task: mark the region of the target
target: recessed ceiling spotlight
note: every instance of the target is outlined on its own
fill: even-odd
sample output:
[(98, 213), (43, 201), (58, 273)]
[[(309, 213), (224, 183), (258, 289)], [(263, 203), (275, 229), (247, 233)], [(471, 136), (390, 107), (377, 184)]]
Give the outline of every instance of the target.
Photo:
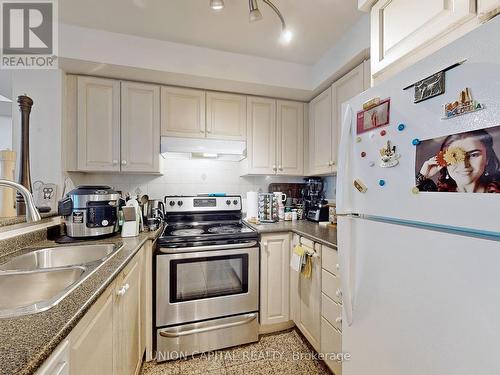
[(210, 0), (210, 8), (213, 10), (218, 11), (223, 9), (224, 7), (224, 1), (222, 0)]

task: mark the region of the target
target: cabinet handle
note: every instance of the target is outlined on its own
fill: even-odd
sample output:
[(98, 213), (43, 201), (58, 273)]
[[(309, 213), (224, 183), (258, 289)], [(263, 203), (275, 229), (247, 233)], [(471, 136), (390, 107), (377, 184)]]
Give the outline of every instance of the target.
[(122, 160), (121, 163), (123, 165), (127, 165), (127, 161), (126, 160)]
[(328, 165), (331, 166), (334, 164), (333, 161), (329, 161)]
[(283, 171), (283, 169), (281, 165), (278, 166), (280, 167), (278, 167), (280, 171)]
[(272, 167), (273, 171), (277, 171), (276, 165), (272, 165), (274, 166)]
[(208, 133), (212, 133), (210, 132), (212, 131), (207, 129), (206, 132)]
[(337, 323), (342, 323), (342, 317), (340, 316), (336, 318), (335, 321)]
[(126, 292), (129, 288), (130, 287), (128, 283), (124, 285), (117, 291), (117, 295), (120, 296), (122, 296), (126, 294)]
[(336, 162), (334, 161), (332, 161), (332, 165), (336, 165)]
[(335, 266), (336, 270), (340, 270), (340, 265), (338, 262)]
[(200, 133), (205, 133), (205, 131), (204, 130), (200, 130)]
[(341, 289), (337, 289), (335, 293), (337, 297), (341, 298), (342, 297), (342, 293)]
[(112, 159), (112, 164), (115, 165), (119, 164), (118, 163), (118, 160), (114, 159), (113, 161)]

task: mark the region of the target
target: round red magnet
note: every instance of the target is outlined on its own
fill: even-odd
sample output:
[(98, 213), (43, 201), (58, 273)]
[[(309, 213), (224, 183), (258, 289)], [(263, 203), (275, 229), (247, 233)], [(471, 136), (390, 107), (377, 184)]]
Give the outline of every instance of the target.
[(386, 134), (386, 130), (382, 130), (380, 133), (381, 136), (385, 136)]
[(366, 152), (362, 151), (364, 152), (361, 152), (361, 157), (365, 157), (366, 156)]

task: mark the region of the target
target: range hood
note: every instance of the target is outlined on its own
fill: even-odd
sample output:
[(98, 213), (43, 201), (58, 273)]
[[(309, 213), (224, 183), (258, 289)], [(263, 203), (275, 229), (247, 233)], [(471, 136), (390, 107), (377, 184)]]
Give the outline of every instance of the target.
[(168, 158), (204, 158), (231, 161), (240, 161), (246, 157), (246, 141), (240, 141), (219, 140), (207, 139), (181, 138), (173, 137), (161, 137), (161, 154)]

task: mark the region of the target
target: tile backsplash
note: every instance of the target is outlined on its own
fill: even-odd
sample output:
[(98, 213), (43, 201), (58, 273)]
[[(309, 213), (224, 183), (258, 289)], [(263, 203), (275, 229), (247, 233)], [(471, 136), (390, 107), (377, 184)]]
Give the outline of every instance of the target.
[[(303, 182), (303, 178), (299, 177), (265, 176), (250, 176), (240, 177), (240, 166), (238, 162), (203, 159), (166, 159), (160, 158), (160, 164), (163, 175), (123, 174), (101, 173), (73, 173), (69, 174), (75, 185), (90, 184), (100, 184), (109, 185), (118, 190), (140, 195), (147, 194), (152, 198), (160, 199), (167, 195), (193, 195), (201, 193), (223, 192), (227, 193), (240, 194), (246, 198), (246, 191), (267, 191), (269, 184), (275, 182), (288, 183)], [(334, 199), (334, 185), (335, 177), (327, 177), (325, 181), (327, 186), (327, 197)]]

